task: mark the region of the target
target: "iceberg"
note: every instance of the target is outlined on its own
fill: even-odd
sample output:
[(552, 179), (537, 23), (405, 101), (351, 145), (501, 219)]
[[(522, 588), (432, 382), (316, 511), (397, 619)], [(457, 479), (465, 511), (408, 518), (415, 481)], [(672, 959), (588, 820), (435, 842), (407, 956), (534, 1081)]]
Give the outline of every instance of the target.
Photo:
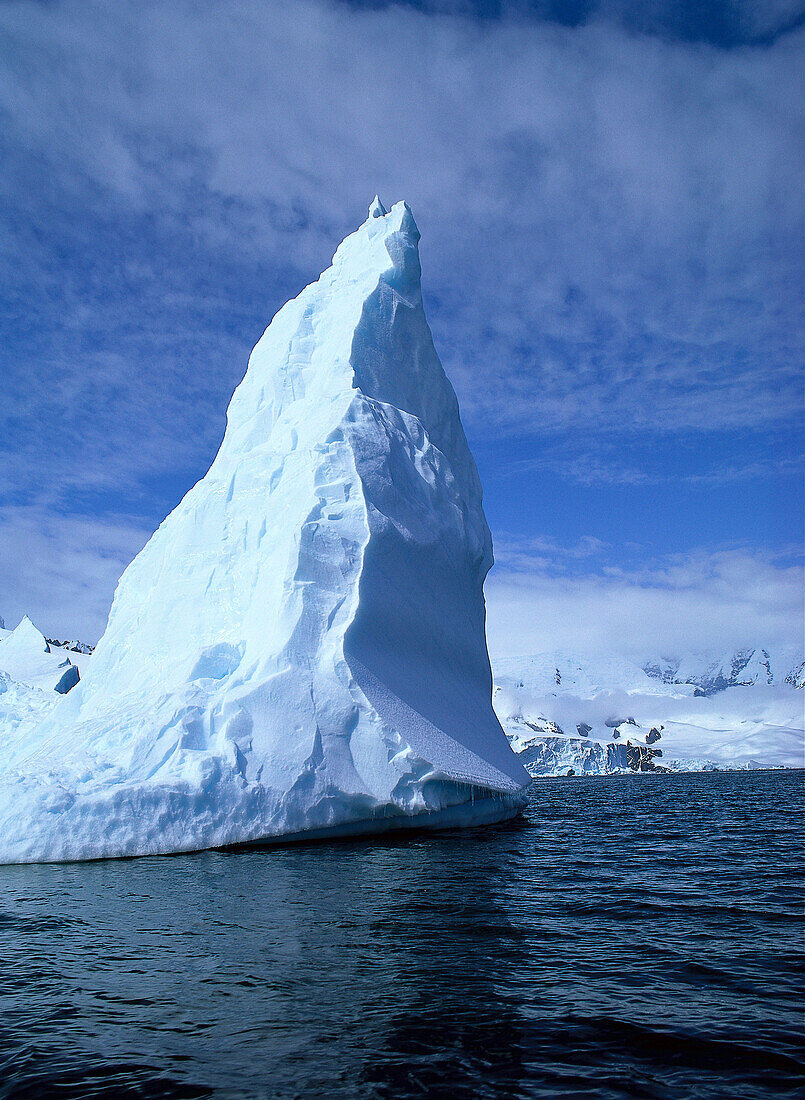
[(63, 695), (80, 681), (80, 673), (77, 664), (73, 662), (65, 651), (50, 644), (26, 614), (16, 628), (0, 637), (0, 672), (23, 687), (45, 691), (55, 691)]
[(405, 202), (387, 212), (376, 198), (365, 223), (339, 246), (329, 270), (279, 311), (256, 346), (228, 409), (225, 437), (210, 469), (162, 524), (119, 581), (105, 632), (81, 681), (38, 722), (5, 739), (0, 775), (0, 861), (35, 862), (169, 853), (265, 841), (422, 827), (463, 826), (501, 821), (521, 811), (530, 777), (512, 751), (492, 707), (492, 680), (486, 645), (483, 583), (493, 559), (478, 475), (460, 421), (457, 400), (435, 350), (422, 305), (417, 226)]

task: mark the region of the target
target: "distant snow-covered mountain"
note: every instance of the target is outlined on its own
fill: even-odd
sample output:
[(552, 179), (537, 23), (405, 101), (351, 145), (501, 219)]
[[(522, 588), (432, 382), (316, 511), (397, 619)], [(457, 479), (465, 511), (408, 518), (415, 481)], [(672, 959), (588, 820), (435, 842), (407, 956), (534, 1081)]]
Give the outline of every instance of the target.
[(754, 648), (734, 651), (726, 655), (694, 655), (683, 659), (636, 662), (625, 658), (585, 656), (562, 651), (494, 661), (494, 707), (513, 747), (533, 775), (725, 768), (804, 766), (805, 694), (797, 690), (805, 680), (805, 665), (801, 653)]
[(713, 695), (730, 687), (783, 684), (799, 688), (805, 687), (805, 654), (789, 646), (776, 650), (749, 647), (718, 654), (692, 652), (677, 658), (655, 658), (639, 661), (621, 657), (585, 655), (560, 651), (499, 659), (493, 662), (497, 681), (516, 681), (521, 688), (534, 692), (589, 694), (604, 690), (646, 691), (673, 696), (675, 688), (690, 686), (693, 694)]
[(805, 687), (805, 661), (802, 653), (789, 648), (774, 650), (761, 647), (750, 647), (719, 654), (689, 654), (681, 658), (663, 658), (646, 662), (642, 667), (648, 676), (668, 684), (689, 684), (708, 696), (731, 687), (764, 684), (768, 685), (786, 683), (797, 688)]
[(496, 682), (510, 684), (519, 689), (536, 695), (557, 694), (593, 695), (601, 691), (612, 690), (658, 692), (662, 694), (674, 694), (674, 689), (650, 677), (639, 664), (626, 658), (575, 654), (561, 651), (499, 659), (492, 662)]
[(49, 645), (64, 649), (74, 653), (90, 656), (94, 651), (94, 646), (79, 640), (70, 640), (60, 641), (57, 639), (45, 638)]
[[(532, 775), (601, 774), (641, 771), (801, 766), (805, 763), (804, 730), (805, 686), (805, 661), (795, 649), (738, 648), (725, 654), (690, 654), (682, 658), (636, 661), (620, 657), (586, 656), (563, 651), (494, 660), (494, 708), (515, 752)], [(0, 723), (10, 732), (51, 706), (77, 683), (91, 659), (91, 646), (45, 638), (26, 616), (13, 632), (0, 627)]]

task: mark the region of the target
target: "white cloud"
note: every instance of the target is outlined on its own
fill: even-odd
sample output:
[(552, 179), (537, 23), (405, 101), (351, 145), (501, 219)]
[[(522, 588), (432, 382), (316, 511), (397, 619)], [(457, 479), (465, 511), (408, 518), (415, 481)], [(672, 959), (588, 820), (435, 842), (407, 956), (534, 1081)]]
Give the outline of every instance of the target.
[[(679, 432), (758, 431), (783, 422), (794, 432), (801, 407), (799, 290), (803, 32), (791, 33), (770, 45), (729, 50), (635, 33), (600, 17), (576, 29), (517, 18), (483, 22), (395, 6), (361, 11), (319, 0), (224, 0), (212, 5), (76, 1), (44, 5), (9, 1), (1, 6), (0, 110), (4, 116), (0, 205), (10, 217), (1, 277), (16, 341), (4, 347), (0, 491), (17, 504), (0, 531), (0, 611), (9, 618), (28, 610), (51, 631), (98, 633), (117, 574), (131, 552), (212, 458), (222, 433), (224, 407), (245, 366), (248, 346), (283, 300), (317, 275), (377, 190), (386, 201), (408, 198), (421, 225), (426, 303), (440, 350), (475, 440), (526, 439), (547, 466), (582, 481), (642, 485), (663, 479), (626, 453), (630, 438), (649, 442)], [(788, 573), (762, 557), (750, 558), (771, 582), (769, 609), (719, 588), (715, 575), (675, 589), (640, 576), (551, 578), (533, 571), (535, 559), (552, 572), (556, 546), (544, 542), (512, 549), (511, 570), (490, 580), (490, 623), (503, 645), (508, 638), (494, 601), (523, 629), (521, 646), (561, 635), (611, 647), (614, 639), (675, 638), (684, 628), (726, 638), (731, 629), (788, 630)], [(772, 460), (731, 454), (684, 475), (689, 481), (765, 475)], [(788, 0), (766, 7), (745, 0), (732, 13), (758, 36), (796, 17)], [(72, 517), (88, 496), (105, 521)], [(149, 513), (141, 525), (119, 518), (124, 504)]]
[(800, 565), (766, 554), (739, 549), (681, 555), (627, 571), (613, 567), (556, 575), (556, 557), (547, 565), (540, 557), (528, 564), (520, 558), (514, 568), (495, 568), (486, 585), (490, 653), (496, 658), (565, 649), (581, 653), (612, 654), (642, 658), (677, 655), (694, 650), (731, 649), (745, 645), (793, 645), (805, 648), (803, 614), (803, 573)]
[[(190, 226), (210, 247), (268, 259), (291, 253), (305, 278), (315, 277), (377, 189), (390, 201), (404, 196), (412, 203), (423, 230), (426, 288), (434, 303), (433, 324), (467, 415), (477, 423), (534, 435), (609, 422), (640, 432), (756, 426), (790, 416), (800, 380), (791, 358), (791, 325), (796, 312), (802, 114), (799, 96), (803, 35), (796, 32), (770, 46), (728, 51), (631, 33), (601, 20), (574, 29), (518, 19), (483, 24), (394, 6), (363, 11), (314, 0), (292, 4), (233, 0), (218, 4), (4, 4), (0, 16), (12, 43), (0, 90), (16, 142), (51, 164), (57, 193), (86, 192), (88, 178), (130, 207)], [(244, 221), (226, 225), (236, 203)]]
[(801, 22), (805, 13), (801, 0), (736, 0), (735, 6), (738, 23), (741, 30), (750, 37), (759, 37), (777, 34), (783, 29)]
[(624, 465), (617, 455), (618, 448), (606, 445), (601, 446), (598, 455), (592, 455), (577, 444), (573, 450), (560, 444), (555, 447), (544, 450), (536, 457), (508, 462), (504, 471), (507, 477), (531, 476), (547, 471), (584, 486), (605, 485), (631, 486), (660, 486), (670, 484), (711, 488), (738, 482), (761, 480), (772, 482), (776, 477), (800, 473), (803, 467), (803, 455), (779, 455), (771, 458), (729, 463), (725, 462), (690, 473), (681, 472), (677, 454), (662, 454), (666, 469), (653, 469), (648, 466)]
[(54, 515), (38, 508), (0, 508), (3, 537), (0, 541), (0, 614), (9, 628), (13, 628), (26, 613), (46, 636), (95, 642), (103, 632), (114, 589), (124, 568), (146, 542), (151, 532), (129, 520), (110, 517), (103, 520)]

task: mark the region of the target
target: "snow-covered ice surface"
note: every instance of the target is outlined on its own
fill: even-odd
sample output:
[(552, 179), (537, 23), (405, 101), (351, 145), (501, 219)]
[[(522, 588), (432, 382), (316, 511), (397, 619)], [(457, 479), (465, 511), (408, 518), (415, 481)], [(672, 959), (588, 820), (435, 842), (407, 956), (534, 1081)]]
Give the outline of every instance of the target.
[[(660, 662), (635, 663), (624, 658), (599, 658), (557, 652), (495, 662), (495, 708), (515, 750), (533, 775), (618, 772), (653, 765), (673, 770), (699, 770), (704, 768), (805, 767), (805, 694), (797, 685), (802, 656), (794, 651), (771, 655), (760, 648), (754, 661), (745, 656), (753, 650), (737, 650), (735, 655), (689, 657), (672, 663), (690, 682), (668, 682), (659, 674), (648, 675), (644, 668), (658, 666)], [(716, 687), (719, 677), (730, 686)]]
[(79, 685), (37, 722), (24, 721), (4, 737), (0, 776), (0, 860), (39, 861), (171, 852), (325, 831), (371, 831), (407, 825), (477, 824), (511, 817), (523, 806), (528, 774), (514, 755), (493, 711), (482, 585), (493, 558), (478, 476), (460, 423), (456, 398), (439, 362), (422, 308), (417, 229), (408, 206), (399, 202), (388, 214), (376, 200), (365, 223), (339, 247), (330, 269), (278, 313), (252, 353), (248, 369), (229, 406), (225, 438), (209, 471), (167, 518), (119, 581), (106, 630)]
[(24, 739), (32, 729), (78, 681), (80, 675), (76, 664), (64, 649), (50, 645), (26, 615), (14, 630), (0, 629), (0, 760), (6, 758), (12, 747)]
[(29, 686), (16, 680), (0, 669), (0, 760), (4, 759), (10, 751), (11, 747), (51, 710), (59, 696), (52, 692)]

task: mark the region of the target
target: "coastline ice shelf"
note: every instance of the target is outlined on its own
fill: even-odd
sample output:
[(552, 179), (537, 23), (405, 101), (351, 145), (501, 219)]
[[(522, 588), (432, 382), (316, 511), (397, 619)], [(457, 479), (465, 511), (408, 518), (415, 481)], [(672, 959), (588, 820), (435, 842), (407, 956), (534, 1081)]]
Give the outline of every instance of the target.
[(26, 862), (174, 852), (298, 835), (310, 836), (411, 826), (471, 825), (500, 820), (518, 813), (530, 777), (513, 754), (492, 708), (482, 585), (493, 558), (478, 476), (460, 422), (456, 397), (439, 362), (422, 307), (417, 227), (406, 203), (386, 212), (376, 198), (366, 222), (338, 248), (331, 268), (280, 310), (251, 354), (248, 369), (229, 406), (224, 441), (209, 471), (167, 518), (119, 581), (105, 633), (80, 684), (40, 722), (9, 742), (0, 773), (0, 860)]
[(602, 774), (652, 766), (650, 753), (661, 750), (655, 765), (675, 771), (713, 768), (802, 767), (805, 763), (805, 724), (801, 650), (785, 648), (780, 650), (744, 649), (725, 655), (700, 654), (668, 662), (653, 660), (642, 665), (628, 659), (555, 652), (496, 660), (494, 706), (512, 745), (532, 775), (562, 775), (568, 772)]

